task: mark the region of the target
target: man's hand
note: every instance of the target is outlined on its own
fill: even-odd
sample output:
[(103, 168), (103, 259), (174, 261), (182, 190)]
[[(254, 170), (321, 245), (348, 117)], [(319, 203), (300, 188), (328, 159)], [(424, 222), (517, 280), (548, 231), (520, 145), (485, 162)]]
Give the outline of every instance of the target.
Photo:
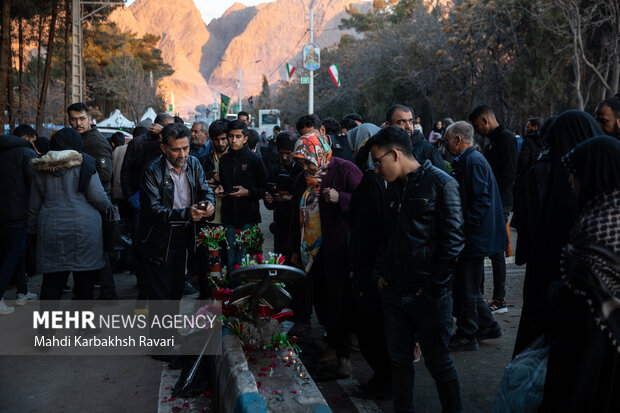
[(292, 266), (296, 267), (301, 268), (301, 264), (300, 257), (299, 253), (292, 253), (290, 258), (290, 262)]
[(274, 198), (270, 193), (266, 192), (264, 195), (264, 202), (268, 204), (271, 204), (274, 200)]
[(212, 203), (208, 203), (206, 210), (203, 210), (203, 215), (204, 217), (208, 217), (212, 216), (215, 212), (215, 207)]
[(191, 219), (193, 222), (197, 222), (201, 220), (205, 211), (201, 210), (197, 208), (197, 205), (193, 205), (190, 209), (190, 215)]
[(233, 197), (245, 197), (249, 196), (249, 191), (245, 188), (242, 186), (233, 186), (234, 189), (238, 189), (237, 190), (236, 192), (231, 192), (229, 195)]
[(327, 203), (337, 203), (339, 200), (339, 194), (335, 189), (331, 188), (325, 188), (323, 189), (322, 189), (321, 193)]
[(290, 192), (284, 191), (277, 191), (277, 192), (273, 197), (274, 200), (278, 202), (284, 202), (291, 201), (292, 199), (292, 195)]
[(219, 197), (220, 198), (222, 198), (226, 196), (226, 194), (222, 186), (220, 184), (215, 190), (215, 195)]
[(389, 285), (386, 280), (382, 277), (380, 277), (377, 282), (377, 286), (379, 290), (380, 290), (385, 287)]
[(148, 126), (148, 131), (156, 135), (159, 135), (163, 129), (163, 126), (159, 124), (155, 123), (152, 124)]

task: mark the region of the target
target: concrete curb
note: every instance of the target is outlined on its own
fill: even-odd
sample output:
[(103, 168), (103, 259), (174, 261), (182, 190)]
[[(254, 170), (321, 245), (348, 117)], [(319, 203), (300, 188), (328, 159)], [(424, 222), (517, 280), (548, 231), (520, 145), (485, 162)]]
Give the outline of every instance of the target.
[[(265, 402), (258, 390), (254, 376), (249, 370), (242, 348), (240, 340), (236, 335), (224, 332), (222, 339), (222, 354), (214, 357), (214, 370), (211, 374), (214, 384), (215, 404), (217, 411), (225, 413), (264, 413), (268, 412)], [(296, 398), (300, 410), (315, 413), (328, 413), (332, 412), (314, 382), (310, 379), (307, 395)]]

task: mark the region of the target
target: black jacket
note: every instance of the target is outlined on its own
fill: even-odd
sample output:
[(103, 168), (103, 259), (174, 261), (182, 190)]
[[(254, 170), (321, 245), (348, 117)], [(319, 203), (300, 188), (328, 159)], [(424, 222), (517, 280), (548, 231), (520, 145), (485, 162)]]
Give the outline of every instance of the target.
[(135, 138), (128, 143), (125, 155), (121, 169), (121, 186), (125, 199), (131, 198), (140, 188), (144, 167), (162, 154), (158, 137), (152, 136), (149, 132)]
[(403, 295), (413, 295), (421, 288), (432, 297), (439, 297), (451, 287), (452, 274), (459, 256), (464, 247), (463, 221), (458, 184), (454, 178), (435, 167), (427, 160), (415, 171), (408, 174), (404, 186), (399, 180), (389, 185), (386, 194), (384, 229), (381, 245), (381, 252), (375, 270), (374, 278), (383, 277), (394, 290)]
[(332, 156), (347, 160), (353, 163), (355, 163), (353, 152), (350, 147), (346, 133), (342, 133), (337, 135), (330, 135), (331, 144), (332, 152)]
[[(268, 182), (276, 184), (278, 189), (288, 192), (292, 194), (296, 178), (299, 174), (303, 172), (303, 168), (300, 163), (293, 161), (290, 166), (285, 166), (280, 163), (277, 167), (272, 169), (269, 174)], [(273, 233), (284, 234), (288, 233), (292, 208), (292, 201), (285, 201), (277, 202), (275, 201), (270, 204), (265, 202), (265, 207), (270, 210), (274, 211), (273, 227), (269, 227), (274, 229)]]
[(84, 143), (82, 151), (96, 159), (96, 169), (103, 187), (109, 198), (111, 198), (112, 175), (113, 171), (112, 166), (112, 148), (108, 141), (99, 131), (96, 126), (92, 126), (90, 130), (82, 135), (82, 138)]
[[(162, 155), (145, 167), (140, 190), (140, 204), (141, 208), (140, 221), (140, 247), (147, 258), (162, 263), (167, 260), (167, 253), (169, 246), (172, 225), (192, 225), (194, 229), (192, 235), (195, 235), (195, 225), (191, 220), (190, 208), (173, 209), (174, 193), (174, 185), (166, 163), (166, 158)], [(191, 205), (204, 200), (214, 205), (214, 195), (206, 180), (203, 169), (195, 157), (189, 156), (187, 162), (187, 176), (191, 190)]]
[(489, 163), (496, 179), (503, 205), (505, 219), (513, 206), (513, 189), (515, 181), (517, 168), (518, 148), (516, 139), (512, 133), (501, 124), (488, 134), (489, 142), (486, 148), (484, 155)]
[(237, 197), (225, 196), (222, 201), (222, 222), (227, 225), (233, 225), (237, 227), (247, 224), (261, 223), (259, 200), (263, 198), (267, 185), (266, 173), (260, 157), (251, 151), (246, 144), (240, 151), (230, 151), (220, 159), (219, 168), (219, 173), (222, 186), (225, 192), (229, 193), (233, 191), (233, 186), (242, 186), (249, 191), (249, 195), (245, 197)]
[(522, 146), (518, 156), (516, 177), (514, 187), (514, 200), (513, 204), (516, 206), (518, 196), (523, 186), (526, 173), (532, 165), (534, 165), (543, 149), (542, 140), (537, 131), (524, 136)]
[(447, 168), (439, 151), (427, 141), (423, 134), (418, 130), (414, 130), (413, 134), (410, 139), (412, 144), (413, 153), (417, 161), (421, 164), (426, 160), (431, 160), (432, 165), (440, 169), (445, 172), (448, 172)]
[(4, 135), (0, 137), (0, 219), (19, 220), (26, 220), (28, 216), (28, 207), (30, 192), (30, 187), (33, 174), (30, 160), (38, 157), (29, 141), (10, 135)]

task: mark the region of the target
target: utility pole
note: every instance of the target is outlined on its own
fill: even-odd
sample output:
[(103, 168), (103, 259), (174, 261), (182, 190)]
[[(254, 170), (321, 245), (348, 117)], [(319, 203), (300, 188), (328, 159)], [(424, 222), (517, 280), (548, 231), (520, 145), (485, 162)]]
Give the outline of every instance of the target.
[(242, 111), (242, 70), (239, 70), (239, 108), (238, 112)]
[[(314, 77), (312, 69), (309, 76), (309, 84), (308, 107), (308, 113), (313, 115), (314, 107)], [(314, 17), (312, 7), (309, 14), (309, 32), (310, 44), (313, 44), (314, 40), (313, 33), (313, 19)]]
[[(83, 72), (82, 51), (83, 39), (81, 22), (88, 17), (111, 5), (123, 5), (124, 1), (106, 1), (84, 0), (72, 0), (72, 72), (71, 81), (72, 85), (71, 102), (74, 103), (83, 101)], [(81, 6), (88, 4), (103, 5), (90, 13), (82, 17), (82, 11)]]

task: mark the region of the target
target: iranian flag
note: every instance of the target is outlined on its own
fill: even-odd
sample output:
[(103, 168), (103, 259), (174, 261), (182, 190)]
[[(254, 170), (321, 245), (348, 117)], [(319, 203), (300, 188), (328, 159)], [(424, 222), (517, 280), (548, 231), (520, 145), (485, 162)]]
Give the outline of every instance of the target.
[(286, 71), (287, 81), (290, 81), (292, 78), (293, 74), (296, 69), (297, 68), (288, 63), (286, 63)]
[(336, 86), (336, 87), (340, 87), (341, 85), (339, 74), (338, 65), (336, 64), (331, 64), (333, 65), (329, 66), (328, 71), (332, 79)]

